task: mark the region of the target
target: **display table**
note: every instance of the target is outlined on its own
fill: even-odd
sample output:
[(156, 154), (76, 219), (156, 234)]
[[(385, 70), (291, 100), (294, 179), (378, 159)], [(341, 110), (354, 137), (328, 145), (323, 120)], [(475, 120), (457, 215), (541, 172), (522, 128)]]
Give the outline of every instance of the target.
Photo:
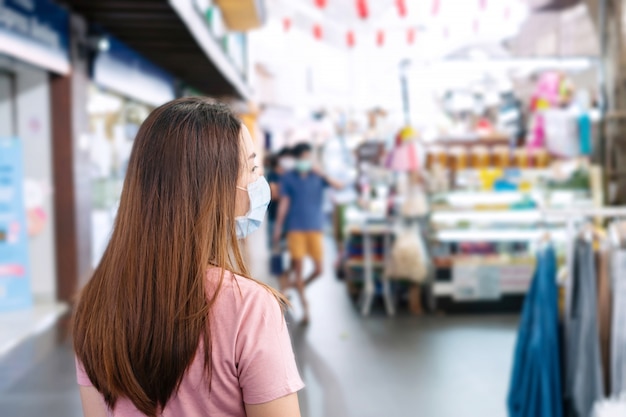
[[(387, 314), (392, 317), (395, 313), (395, 305), (389, 281), (384, 272), (388, 258), (394, 231), (388, 220), (383, 216), (362, 211), (352, 207), (346, 214), (346, 246), (354, 245), (355, 240), (360, 240), (363, 249), (357, 253), (349, 247), (347, 249), (348, 257), (345, 263), (345, 267), (353, 272), (358, 270), (362, 271), (363, 289), (360, 299), (360, 308), (362, 315), (367, 316), (370, 312), (372, 303), (376, 293), (376, 282), (380, 282), (384, 302)], [(354, 273), (348, 273), (348, 279), (354, 279)]]

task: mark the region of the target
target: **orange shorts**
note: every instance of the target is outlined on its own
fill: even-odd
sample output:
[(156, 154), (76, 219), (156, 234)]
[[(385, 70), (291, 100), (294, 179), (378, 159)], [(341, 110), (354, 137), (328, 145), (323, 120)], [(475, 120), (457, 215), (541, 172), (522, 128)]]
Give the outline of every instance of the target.
[(300, 260), (309, 255), (313, 260), (322, 262), (323, 256), (323, 233), (316, 231), (291, 231), (287, 233), (287, 246), (292, 260)]

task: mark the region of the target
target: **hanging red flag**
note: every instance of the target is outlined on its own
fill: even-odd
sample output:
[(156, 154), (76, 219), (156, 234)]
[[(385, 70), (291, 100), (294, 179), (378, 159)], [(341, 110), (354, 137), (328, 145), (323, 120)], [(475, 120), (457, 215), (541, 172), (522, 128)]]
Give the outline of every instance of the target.
[(416, 32), (414, 28), (409, 28), (407, 32), (407, 42), (409, 45), (413, 45), (415, 42)]
[(441, 0), (432, 0), (432, 14), (433, 16), (437, 16), (439, 13), (440, 12)]
[(325, 0), (315, 0), (315, 4), (318, 8), (322, 9), (326, 7), (327, 3), (327, 1)]
[(291, 27), (291, 23), (292, 23), (290, 18), (287, 17), (283, 19), (283, 28), (285, 32), (287, 32), (289, 31)]
[(321, 40), (323, 36), (323, 31), (321, 25), (317, 24), (316, 23), (313, 27), (313, 34), (315, 39), (317, 40)]
[(385, 39), (385, 35), (383, 30), (379, 30), (377, 33), (377, 45), (381, 48), (384, 44)]
[(346, 39), (348, 47), (354, 47), (355, 43), (355, 35), (353, 31), (351, 30), (349, 31), (348, 31), (346, 35)]
[(482, 11), (486, 10), (487, 6), (487, 0), (479, 0), (479, 6)]
[(403, 18), (406, 17), (407, 13), (406, 1), (404, 0), (396, 0), (396, 4), (398, 11), (399, 16)]
[(367, 0), (356, 0), (356, 4), (357, 12), (358, 16), (362, 19), (367, 19), (369, 15), (369, 11), (368, 7)]

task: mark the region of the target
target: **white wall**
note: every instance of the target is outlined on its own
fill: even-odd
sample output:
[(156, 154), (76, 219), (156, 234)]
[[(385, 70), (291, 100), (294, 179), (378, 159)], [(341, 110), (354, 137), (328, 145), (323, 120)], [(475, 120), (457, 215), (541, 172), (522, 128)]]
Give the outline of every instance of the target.
[[(48, 73), (43, 70), (24, 64), (17, 63), (4, 57), (0, 57), (0, 67), (14, 74), (16, 103), (12, 106), (17, 115), (10, 115), (16, 120), (17, 136), (23, 141), (24, 151), (24, 174), (26, 179), (33, 180), (43, 185), (44, 189), (49, 187), (50, 192), (53, 181), (52, 162), (52, 146), (50, 112), (50, 97)], [(48, 300), (56, 298), (56, 268), (54, 244), (54, 213), (52, 193), (48, 192), (44, 199), (43, 208), (47, 216), (46, 225), (42, 233), (30, 239), (29, 252), (30, 257), (32, 290), (36, 299), (44, 299)]]

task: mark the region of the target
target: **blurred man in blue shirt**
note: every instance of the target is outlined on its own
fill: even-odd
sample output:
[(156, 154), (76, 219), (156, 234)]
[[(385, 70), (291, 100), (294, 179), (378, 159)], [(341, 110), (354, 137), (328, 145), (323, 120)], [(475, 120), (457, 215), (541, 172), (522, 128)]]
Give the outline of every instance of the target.
[[(287, 233), (287, 243), (295, 274), (295, 286), (301, 298), (304, 311), (303, 324), (309, 323), (309, 307), (305, 295), (305, 286), (320, 276), (322, 272), (323, 252), (323, 230), (324, 222), (323, 207), (324, 189), (329, 186), (340, 189), (342, 185), (326, 177), (313, 163), (311, 145), (303, 143), (294, 147), (292, 154), (296, 158), (295, 169), (282, 175), (280, 186), (280, 201), (277, 218), (274, 230), (274, 245), (278, 244), (284, 226)], [(303, 276), (303, 261), (306, 256), (311, 257), (314, 263), (314, 272), (305, 280)]]

